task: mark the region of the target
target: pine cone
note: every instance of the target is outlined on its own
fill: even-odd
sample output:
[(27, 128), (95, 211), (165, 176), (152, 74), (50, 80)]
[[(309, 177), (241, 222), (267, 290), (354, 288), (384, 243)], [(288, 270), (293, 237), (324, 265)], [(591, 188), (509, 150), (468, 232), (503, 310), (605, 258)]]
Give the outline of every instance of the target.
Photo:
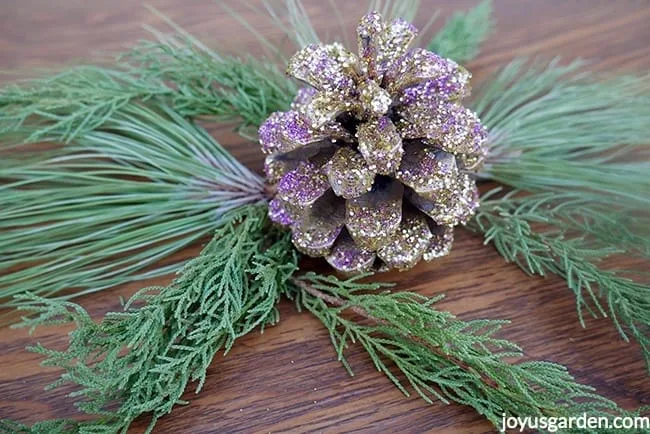
[(453, 241), (453, 226), (468, 222), (478, 206), (478, 192), (472, 175), (484, 161), (486, 133), (475, 113), (460, 105), (459, 101), (469, 94), (470, 73), (456, 63), (421, 48), (408, 48), (418, 32), (412, 25), (400, 19), (387, 24), (377, 12), (364, 16), (357, 29), (359, 48), (358, 56), (337, 43), (306, 46), (290, 59), (287, 73), (309, 85), (298, 92), (290, 111), (273, 113), (259, 129), (260, 142), (267, 157), (265, 167), (268, 183), (275, 186), (276, 193), (269, 206), (269, 216), (275, 223), (291, 227), (293, 243), (300, 252), (316, 257), (324, 256), (333, 267), (344, 272), (413, 267), (420, 259), (430, 260), (448, 253)]

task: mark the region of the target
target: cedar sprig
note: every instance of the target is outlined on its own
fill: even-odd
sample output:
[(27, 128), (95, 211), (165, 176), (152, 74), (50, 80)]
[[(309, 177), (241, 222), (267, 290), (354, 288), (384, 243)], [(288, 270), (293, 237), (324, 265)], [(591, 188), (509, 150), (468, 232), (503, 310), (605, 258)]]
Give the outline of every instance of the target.
[(328, 330), (339, 360), (350, 370), (344, 351), (352, 344), (358, 343), (366, 350), (377, 369), (384, 374), (405, 394), (410, 395), (408, 386), (429, 403), (436, 399), (446, 403), (455, 402), (472, 407), (499, 428), (503, 415), (523, 417), (527, 416), (566, 417), (586, 414), (610, 418), (620, 416), (635, 416), (646, 410), (626, 411), (610, 400), (597, 394), (592, 387), (578, 383), (565, 367), (554, 363), (538, 361), (510, 361), (512, 357), (521, 358), (522, 352), (516, 344), (495, 336), (507, 321), (483, 320), (462, 321), (451, 314), (437, 309), (435, 305), (441, 297), (428, 298), (411, 292), (377, 292), (378, 284), (359, 285), (356, 280), (344, 280), (309, 273), (291, 280), (292, 286), (288, 295), (293, 298), (298, 306), (314, 314)]
[(256, 128), (271, 112), (287, 107), (296, 91), (295, 84), (286, 79), (276, 64), (263, 60), (219, 55), (186, 33), (171, 35), (165, 35), (152, 30), (157, 39), (141, 42), (128, 52), (119, 55), (115, 67), (79, 66), (50, 77), (27, 80), (19, 85), (13, 84), (0, 90), (0, 149), (14, 148), (19, 145), (47, 140), (68, 143), (88, 132), (100, 128), (123, 108), (134, 103), (152, 106), (167, 105), (180, 115), (186, 117), (207, 117), (219, 121), (240, 120), (240, 129), (250, 125)]
[(291, 249), (289, 236), (269, 227), (264, 206), (246, 206), (231, 213), (227, 224), (220, 229), (198, 257), (185, 265), (173, 282), (165, 287), (146, 288), (136, 293), (126, 304), (123, 312), (110, 312), (97, 324), (82, 307), (70, 302), (23, 295), (21, 309), (30, 313), (19, 326), (31, 327), (74, 322), (76, 328), (70, 335), (69, 346), (63, 351), (52, 350), (39, 344), (29, 349), (47, 357), (42, 365), (62, 368), (64, 372), (51, 388), (70, 383), (78, 387), (70, 396), (82, 399), (75, 404), (83, 412), (97, 417), (89, 422), (71, 422), (81, 433), (125, 431), (134, 419), (143, 414), (152, 417), (147, 432), (152, 430), (158, 418), (170, 412), (175, 405), (183, 402), (181, 397), (189, 383), (195, 383), (197, 394), (204, 384), (207, 369), (217, 351), (228, 352), (238, 338), (252, 331), (278, 321), (277, 303), (282, 289), (297, 267), (297, 254)]
[(643, 214), (637, 215), (625, 209), (615, 212), (592, 198), (589, 192), (546, 193), (526, 194), (512, 192), (502, 197), (491, 198), (486, 197), (469, 227), (484, 234), (486, 244), (493, 244), (499, 253), (509, 262), (515, 263), (528, 273), (544, 276), (551, 274), (560, 276), (575, 294), (579, 319), (584, 327), (583, 310), (596, 317), (610, 317), (622, 337), (627, 341), (632, 337), (640, 344), (646, 364), (650, 370), (650, 286), (631, 279), (635, 270), (610, 270), (602, 263), (609, 257), (628, 255), (648, 258), (650, 253), (649, 217)]

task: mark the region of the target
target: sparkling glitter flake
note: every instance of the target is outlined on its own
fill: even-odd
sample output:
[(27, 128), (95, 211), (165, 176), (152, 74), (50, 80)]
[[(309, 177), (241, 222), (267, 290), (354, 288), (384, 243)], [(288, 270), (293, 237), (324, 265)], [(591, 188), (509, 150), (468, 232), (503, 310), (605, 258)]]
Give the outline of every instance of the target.
[(365, 250), (359, 247), (347, 233), (341, 233), (330, 253), (326, 256), (326, 260), (335, 268), (344, 272), (352, 272), (367, 271), (371, 269), (374, 263), (376, 256), (374, 252), (369, 250)]
[(331, 250), (333, 245), (344, 226), (344, 216), (345, 212), (343, 203), (332, 200), (327, 200), (326, 196), (308, 210), (292, 227), (292, 240), (297, 249), (303, 253), (312, 256), (326, 256)]
[(359, 150), (368, 163), (369, 167), (377, 173), (382, 174), (391, 174), (398, 168), (403, 155), (402, 140), (396, 128), (388, 117), (383, 117), (378, 119), (369, 121), (360, 125), (358, 129), (358, 144)]
[(427, 249), (433, 236), (429, 228), (425, 217), (419, 213), (409, 212), (404, 214), (399, 228), (388, 242), (378, 250), (377, 254), (388, 266), (403, 270), (413, 267), (422, 257)]
[(336, 269), (346, 272), (358, 272), (372, 269), (411, 268), (421, 259), (430, 260), (449, 254), (453, 240), (453, 226), (468, 222), (478, 206), (478, 193), (472, 173), (479, 169), (487, 153), (487, 132), (475, 114), (461, 105), (462, 99), (469, 95), (471, 74), (457, 63), (421, 48), (411, 48), (418, 29), (402, 19), (387, 22), (375, 11), (362, 18), (357, 28), (358, 52), (354, 53), (340, 44), (311, 44), (290, 58), (287, 73), (308, 85), (298, 91), (289, 111), (273, 113), (259, 128), (260, 145), (269, 156), (264, 163), (267, 182), (275, 186), (278, 195), (268, 204), (271, 221), (291, 228), (293, 242), (300, 251), (311, 256), (322, 256)]
[(355, 198), (370, 191), (374, 181), (375, 173), (369, 169), (363, 157), (353, 150), (349, 148), (340, 148), (326, 165), (325, 168), (330, 184), (333, 190), (337, 195), (347, 199)]
[(397, 229), (401, 221), (403, 189), (402, 185), (394, 181), (390, 181), (385, 185), (357, 198), (347, 201), (346, 212), (346, 225), (355, 242), (365, 249), (375, 250), (387, 241)]
[(327, 178), (320, 168), (311, 163), (301, 163), (298, 168), (285, 174), (280, 181), (277, 188), (278, 196), (283, 200), (294, 205), (304, 207), (312, 204), (330, 188)]
[(269, 216), (270, 220), (274, 222), (283, 226), (289, 226), (295, 223), (297, 219), (298, 215), (294, 209), (286, 202), (278, 198), (273, 198), (269, 203)]
[(430, 226), (432, 237), (428, 246), (423, 255), (423, 260), (429, 261), (449, 254), (453, 243), (453, 226), (436, 226), (432, 227), (431, 223)]

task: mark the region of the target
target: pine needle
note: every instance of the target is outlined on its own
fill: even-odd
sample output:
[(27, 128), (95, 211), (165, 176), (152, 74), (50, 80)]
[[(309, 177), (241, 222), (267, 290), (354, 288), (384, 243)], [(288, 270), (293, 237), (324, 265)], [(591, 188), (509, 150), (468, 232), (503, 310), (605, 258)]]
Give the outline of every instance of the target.
[[(8, 298), (28, 290), (42, 296), (58, 295), (64, 289), (71, 296), (102, 290), (125, 282), (148, 278), (177, 270), (180, 264), (157, 265), (152, 271), (147, 268), (213, 231), (219, 224), (219, 215), (232, 208), (262, 199), (263, 182), (224, 151), (211, 137), (183, 117), (207, 117), (223, 121), (237, 121), (241, 134), (251, 136), (270, 112), (288, 107), (296, 87), (272, 64), (260, 60), (220, 57), (185, 32), (166, 35), (153, 31), (158, 40), (143, 42), (121, 56), (117, 68), (79, 67), (51, 77), (10, 86), (0, 91), (0, 151), (5, 150), (0, 164), (0, 230), (0, 272), (0, 301), (4, 307), (17, 304)], [(66, 143), (55, 151), (22, 152), (20, 145), (45, 141)]]
[[(129, 281), (175, 271), (180, 264), (169, 264), (146, 271), (147, 267), (214, 231), (221, 223), (224, 213), (244, 205), (264, 200), (264, 181), (242, 165), (202, 129), (163, 106), (156, 111), (135, 105), (127, 105), (107, 119), (101, 127), (78, 136), (74, 142), (53, 151), (15, 155), (0, 166), (0, 201), (2, 208), (0, 215), (0, 298), (6, 307), (19, 304), (10, 297), (29, 291), (42, 296), (53, 296), (64, 290), (75, 290), (70, 296), (95, 291)], [(27, 134), (32, 130), (24, 126), (19, 130)]]
[(562, 277), (575, 294), (581, 324), (584, 309), (596, 316), (609, 316), (625, 340), (631, 335), (641, 346), (646, 365), (650, 368), (650, 286), (631, 280), (635, 270), (614, 271), (606, 269), (602, 261), (614, 255), (650, 258), (650, 218), (649, 214), (650, 165), (647, 161), (650, 148), (650, 77), (625, 76), (610, 78), (582, 71), (583, 62), (577, 61), (561, 67), (558, 60), (548, 63), (530, 62), (520, 59), (511, 63), (479, 89), (474, 106), (490, 133), (488, 141), (491, 149), (481, 177), (505, 184), (518, 190), (496, 200), (484, 195), (480, 210), (471, 227), (485, 234), (486, 243), (492, 243), (504, 258), (532, 274), (544, 275), (551, 273)]
[(428, 49), (444, 57), (450, 58), (459, 63), (463, 64), (470, 61), (478, 55), (481, 45), (494, 30), (495, 24), (494, 25), (492, 2), (491, 0), (483, 0), (481, 3), (466, 12), (457, 12), (447, 21), (443, 27), (433, 38), (427, 46)]
[(563, 193), (569, 190), (591, 191), (594, 198), (608, 204), (618, 204), (647, 210), (649, 198), (646, 192), (650, 190), (650, 165), (647, 161), (650, 148), (650, 77), (623, 76), (615, 78), (600, 77), (595, 74), (579, 71), (584, 63), (579, 61), (561, 67), (557, 60), (549, 63), (530, 62), (520, 59), (510, 64), (478, 90), (474, 106), (490, 134), (489, 139), (490, 151), (482, 177), (528, 191), (542, 191), (551, 190)]
[[(81, 411), (96, 417), (88, 421), (50, 421), (35, 425), (34, 429), (48, 429), (48, 434), (69, 432), (90, 433), (108, 433), (125, 432), (134, 419), (144, 414), (152, 417), (147, 432), (151, 432), (159, 418), (169, 413), (176, 404), (183, 403), (181, 397), (190, 382), (196, 383), (196, 393), (203, 387), (207, 370), (217, 352), (223, 350), (226, 354), (237, 339), (257, 328), (276, 323), (279, 319), (276, 305), (282, 288), (297, 266), (297, 256), (292, 250), (289, 237), (269, 227), (264, 206), (246, 206), (230, 214), (228, 220), (198, 257), (187, 264), (170, 285), (160, 288), (146, 288), (135, 294), (126, 304), (124, 312), (109, 313), (98, 324), (77, 304), (23, 294), (23, 310), (32, 313), (20, 326), (32, 328), (51, 324), (74, 323), (77, 328), (71, 333), (68, 349), (57, 351), (38, 344), (30, 350), (46, 356), (43, 365), (61, 368), (66, 371), (51, 389), (69, 383), (78, 387), (70, 396), (82, 399), (75, 404)], [(5, 427), (12, 423), (4, 420)]]

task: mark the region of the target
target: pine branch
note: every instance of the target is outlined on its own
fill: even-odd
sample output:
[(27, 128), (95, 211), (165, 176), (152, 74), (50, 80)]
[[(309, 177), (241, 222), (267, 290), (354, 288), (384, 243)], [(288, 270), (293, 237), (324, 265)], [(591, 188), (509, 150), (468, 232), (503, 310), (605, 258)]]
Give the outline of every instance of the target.
[[(341, 281), (334, 278), (310, 273), (292, 280), (294, 288), (290, 294), (299, 306), (313, 313), (327, 328), (339, 358), (346, 367), (350, 368), (344, 356), (344, 349), (350, 344), (358, 342), (365, 348), (378, 370), (387, 375), (401, 391), (408, 395), (404, 380), (428, 403), (437, 398), (445, 403), (454, 402), (470, 405), (499, 428), (504, 413), (510, 416), (533, 416), (560, 417), (578, 416), (585, 412), (594, 416), (612, 417), (638, 415), (642, 410), (631, 412), (621, 409), (613, 402), (594, 393), (594, 388), (577, 383), (563, 366), (547, 362), (534, 361), (510, 363), (505, 359), (521, 356), (521, 351), (515, 344), (493, 336), (505, 322), (488, 320), (461, 321), (449, 313), (436, 310), (433, 306), (439, 298), (430, 299), (409, 292), (368, 292), (380, 288), (378, 284), (360, 284), (355, 280)], [(358, 316), (351, 319), (344, 312), (350, 311)]]
[(635, 207), (646, 211), (649, 197), (643, 192), (650, 190), (649, 164), (647, 160), (650, 131), (650, 81), (647, 77), (626, 76), (615, 78), (599, 77), (594, 73), (580, 72), (583, 62), (574, 62), (566, 66), (559, 66), (557, 60), (548, 64), (515, 60), (478, 90), (474, 107), (490, 132), (488, 161), (482, 174), (485, 178), (528, 191), (555, 191), (563, 193), (569, 190), (588, 191), (594, 199), (608, 205)]
[(206, 116), (220, 121), (239, 119), (239, 128), (253, 127), (255, 131), (271, 112), (287, 109), (297, 90), (296, 84), (286, 78), (284, 71), (272, 62), (248, 57), (243, 58), (218, 56), (204, 50), (196, 39), (179, 35), (165, 35), (156, 32), (157, 40), (143, 42), (121, 57), (133, 75), (138, 76), (140, 80), (166, 83), (173, 88), (171, 95), (173, 106), (181, 115), (192, 117)]
[(650, 218), (646, 215), (635, 217), (624, 211), (616, 213), (582, 193), (541, 193), (523, 196), (514, 192), (504, 197), (490, 200), (483, 200), (479, 211), (470, 227), (485, 234), (485, 243), (491, 243), (506, 260), (515, 263), (528, 273), (542, 275), (555, 274), (566, 280), (568, 286), (575, 293), (580, 321), (584, 327), (583, 313), (585, 309), (594, 316), (610, 317), (623, 338), (628, 341), (628, 334), (640, 343), (646, 365), (650, 370), (650, 286), (633, 281), (622, 271), (606, 270), (601, 261), (618, 254), (650, 257), (650, 236), (647, 231)]
[(153, 264), (214, 231), (221, 223), (222, 216), (232, 209), (264, 200), (264, 181), (242, 165), (202, 129), (162, 106), (156, 111), (129, 104), (108, 118), (102, 127), (79, 136), (74, 143), (48, 152), (14, 156), (0, 165), (0, 201), (2, 208), (0, 215), (0, 299), (9, 307), (20, 303), (8, 300), (14, 295), (30, 291), (47, 297), (63, 290), (75, 289), (74, 295), (95, 291), (129, 281), (175, 271), (181, 264), (166, 264), (147, 271), (146, 267)]
[(466, 12), (457, 12), (446, 22), (444, 26), (433, 38), (427, 46), (428, 49), (444, 57), (450, 58), (459, 63), (463, 64), (470, 61), (478, 55), (481, 45), (494, 30), (493, 8), (491, 0), (484, 0), (473, 8)]
[(297, 255), (293, 252), (288, 235), (279, 233), (268, 226), (265, 206), (248, 206), (231, 213), (228, 224), (221, 228), (199, 256), (187, 264), (169, 286), (161, 288), (147, 288), (135, 294), (126, 305), (124, 312), (110, 313), (98, 324), (80, 307), (72, 303), (26, 295), (20, 298), (30, 303), (22, 308), (34, 315), (23, 320), (22, 326), (33, 327), (73, 322), (77, 327), (70, 335), (70, 342), (66, 351), (57, 351), (38, 345), (30, 349), (47, 357), (43, 365), (63, 368), (65, 372), (52, 388), (71, 382), (79, 388), (69, 395), (83, 398), (76, 404), (81, 411), (97, 417), (89, 422), (61, 421), (47, 421), (49, 432), (65, 432), (64, 425), (70, 424), (81, 432), (112, 432), (125, 431), (134, 419), (143, 414), (150, 414), (152, 419), (147, 432), (152, 430), (158, 418), (168, 413), (179, 403), (188, 383), (195, 381), (197, 394), (203, 386), (207, 370), (215, 354), (222, 349), (226, 354), (238, 338), (257, 328), (276, 323), (278, 319), (276, 305), (281, 291), (297, 266)]

